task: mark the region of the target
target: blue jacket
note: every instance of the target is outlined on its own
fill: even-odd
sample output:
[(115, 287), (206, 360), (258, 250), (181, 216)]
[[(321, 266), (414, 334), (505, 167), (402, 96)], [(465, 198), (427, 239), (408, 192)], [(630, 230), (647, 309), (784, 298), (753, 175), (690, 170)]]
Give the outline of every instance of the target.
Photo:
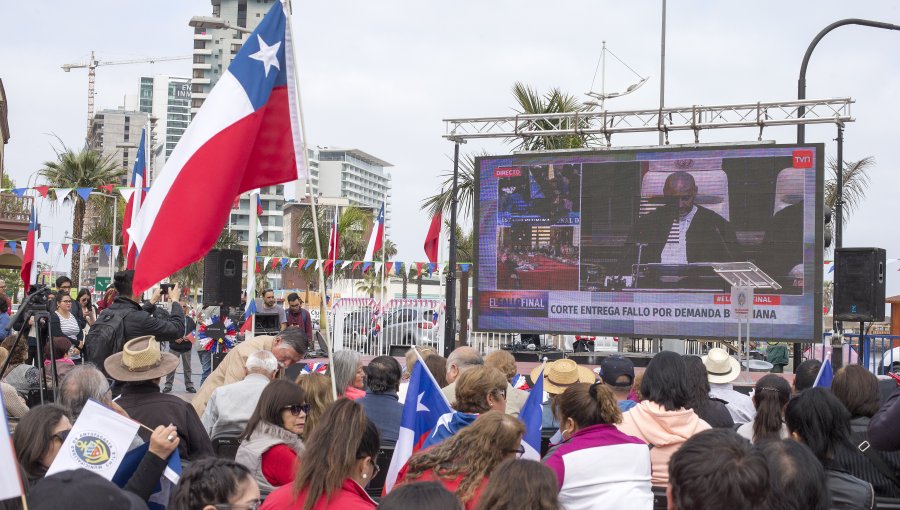
[(5, 313), (0, 313), (0, 337), (5, 339), (10, 333), (10, 317)]
[(403, 404), (399, 403), (398, 397), (395, 392), (378, 393), (377, 394), (367, 391), (365, 396), (356, 401), (363, 406), (366, 414), (376, 426), (380, 433), (382, 445), (390, 446), (395, 444), (398, 438), (400, 425), (403, 411)]

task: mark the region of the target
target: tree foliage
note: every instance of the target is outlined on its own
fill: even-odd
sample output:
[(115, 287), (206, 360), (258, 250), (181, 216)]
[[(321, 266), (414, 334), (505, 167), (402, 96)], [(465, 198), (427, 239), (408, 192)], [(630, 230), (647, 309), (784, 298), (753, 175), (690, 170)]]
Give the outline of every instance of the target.
[[(112, 154), (105, 155), (93, 149), (84, 149), (76, 151), (62, 144), (60, 149), (54, 148), (57, 160), (45, 162), (39, 173), (47, 182), (48, 186), (60, 188), (97, 188), (103, 185), (117, 183), (120, 177), (126, 173), (127, 169), (119, 165)], [(77, 193), (73, 193), (74, 206), (72, 235), (73, 239), (82, 239), (84, 232), (84, 220), (87, 204)], [(72, 257), (71, 276), (74, 287), (79, 285), (80, 257)]]
[[(513, 86), (512, 93), (519, 107), (514, 109), (519, 115), (536, 114), (551, 114), (572, 113), (588, 111), (592, 108), (582, 103), (573, 95), (563, 92), (558, 88), (553, 88), (542, 95), (534, 89), (520, 82), (516, 82)], [(587, 147), (588, 135), (578, 134), (556, 136), (523, 136), (515, 146), (515, 150), (530, 151), (539, 151), (573, 149)], [(558, 128), (555, 124), (545, 120), (536, 121), (538, 130), (550, 130)], [(586, 121), (578, 120), (576, 127), (583, 128), (588, 127)]]

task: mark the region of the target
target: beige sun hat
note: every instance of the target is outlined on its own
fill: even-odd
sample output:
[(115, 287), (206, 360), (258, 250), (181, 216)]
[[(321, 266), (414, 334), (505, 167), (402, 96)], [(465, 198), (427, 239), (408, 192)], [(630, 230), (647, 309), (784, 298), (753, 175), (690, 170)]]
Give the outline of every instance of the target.
[(716, 384), (723, 384), (731, 382), (739, 376), (741, 371), (740, 363), (723, 348), (714, 348), (709, 350), (707, 355), (701, 358), (706, 368), (709, 382)]
[(125, 382), (146, 381), (169, 374), (178, 367), (179, 359), (175, 355), (161, 352), (159, 345), (154, 336), (141, 336), (126, 342), (122, 352), (116, 353), (108, 357), (104, 362), (104, 366), (109, 376), (116, 380)]
[[(574, 361), (570, 359), (559, 359), (547, 364), (544, 369), (544, 391), (551, 394), (561, 394), (570, 386), (577, 383), (594, 383), (596, 380), (596, 376), (591, 370), (586, 367), (579, 365)], [(536, 381), (540, 373), (542, 366), (539, 365), (533, 369), (530, 375), (532, 381)]]

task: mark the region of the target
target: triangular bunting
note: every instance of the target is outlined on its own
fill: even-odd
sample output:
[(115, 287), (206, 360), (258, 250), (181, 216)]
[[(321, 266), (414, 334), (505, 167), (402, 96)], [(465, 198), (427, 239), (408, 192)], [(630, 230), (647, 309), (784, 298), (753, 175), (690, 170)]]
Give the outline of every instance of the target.
[(307, 269), (316, 262), (314, 259), (308, 259), (304, 265), (304, 269)]
[(73, 188), (57, 188), (55, 191), (57, 203), (61, 205), (67, 199)]
[(43, 242), (41, 243), (44, 249), (45, 253), (49, 253), (50, 243), (48, 242)]
[(361, 261), (354, 261), (351, 270), (356, 270), (362, 263)]
[(315, 269), (318, 270), (320, 269), (322, 261), (317, 259), (315, 262)]
[(299, 258), (297, 261), (297, 268), (299, 269), (303, 269), (303, 267), (305, 264), (307, 260), (308, 259), (303, 258)]
[(418, 276), (421, 276), (424, 264), (425, 263), (420, 262), (416, 262), (415, 264), (418, 272)]
[(80, 249), (80, 244), (77, 243), (73, 243), (72, 245), (73, 253), (78, 253)]
[(104, 247), (105, 252), (107, 256), (107, 257), (111, 257), (112, 247), (110, 244), (105, 244)]
[(264, 257), (263, 260), (263, 267), (266, 268), (270, 267), (271, 257)]
[(372, 267), (372, 262), (364, 262), (362, 269), (362, 272), (365, 273), (368, 269)]
[(393, 262), (385, 262), (384, 265), (385, 269), (385, 273), (386, 275), (390, 275), (394, 264)]
[(350, 266), (353, 262), (354, 261), (348, 260), (347, 261), (343, 261), (343, 265), (342, 265), (341, 269), (345, 269)]
[(20, 198), (23, 198), (28, 188), (16, 188), (12, 189), (12, 192)]
[(469, 263), (461, 263), (460, 265), (459, 263), (462, 272), (468, 272), (471, 266), (471, 264)]
[(18, 243), (15, 241), (9, 241), (8, 240), (7, 245), (15, 255), (17, 252), (17, 247)]
[(62, 251), (64, 256), (67, 255), (69, 244), (64, 243), (60, 246), (62, 247)]
[(373, 265), (375, 274), (379, 274), (380, 271), (382, 267), (383, 263), (379, 262), (374, 262)]
[(98, 245), (91, 245), (92, 252), (95, 256), (96, 255), (99, 253), (100, 246)]
[(111, 184), (107, 184), (105, 185), (99, 186), (99, 189), (106, 191), (109, 195), (113, 193), (113, 189), (115, 185)]
[(93, 188), (85, 187), (81, 187), (83, 188), (76, 188), (76, 191), (79, 196), (85, 201), (87, 201), (90, 194), (93, 190)]
[(123, 187), (118, 190), (121, 195), (126, 203), (128, 202), (133, 194), (135, 189), (132, 187)]
[(42, 198), (46, 198), (48, 194), (50, 187), (46, 185), (40, 185), (42, 186), (37, 186), (33, 188), (39, 193)]

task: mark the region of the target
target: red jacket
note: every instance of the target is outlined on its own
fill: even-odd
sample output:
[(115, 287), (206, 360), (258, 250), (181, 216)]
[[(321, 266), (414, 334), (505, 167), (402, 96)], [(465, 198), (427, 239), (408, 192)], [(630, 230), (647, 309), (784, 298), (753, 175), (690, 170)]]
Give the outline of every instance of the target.
[[(438, 481), (449, 491), (455, 493), (462, 481), (462, 476), (452, 479), (439, 478), (431, 469), (424, 471), (418, 478), (407, 480), (406, 476), (407, 474), (408, 464), (403, 466), (398, 474), (396, 487), (408, 482), (411, 483), (423, 481)], [(478, 504), (480, 497), (488, 482), (488, 478), (484, 477), (481, 483), (475, 490), (472, 497), (464, 503), (466, 510), (475, 510)]]
[[(355, 481), (348, 478), (330, 500), (323, 495), (311, 509), (315, 510), (374, 510), (377, 505)], [(293, 484), (278, 488), (269, 495), (261, 506), (261, 510), (301, 510), (306, 500), (307, 490), (302, 491), (297, 499), (293, 498)]]

